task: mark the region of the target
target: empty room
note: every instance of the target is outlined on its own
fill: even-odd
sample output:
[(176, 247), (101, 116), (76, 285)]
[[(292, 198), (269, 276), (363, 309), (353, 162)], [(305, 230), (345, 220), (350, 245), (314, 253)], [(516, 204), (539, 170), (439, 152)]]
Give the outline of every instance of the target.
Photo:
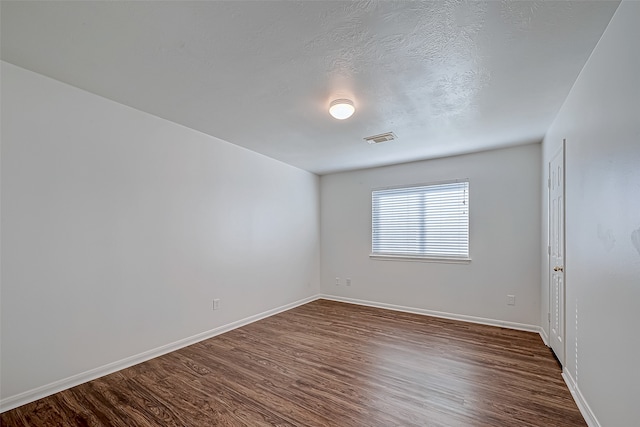
[(631, 427), (640, 425), (640, 50), (640, 1), (10, 1), (0, 0), (0, 116), (0, 426), (418, 426)]

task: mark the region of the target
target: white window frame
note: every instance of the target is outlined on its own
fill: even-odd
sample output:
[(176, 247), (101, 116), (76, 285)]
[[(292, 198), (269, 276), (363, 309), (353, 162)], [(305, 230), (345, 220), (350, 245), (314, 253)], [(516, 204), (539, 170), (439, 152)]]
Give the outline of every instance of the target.
[[(431, 262), (452, 263), (471, 263), (470, 227), (469, 194), (469, 179), (458, 179), (456, 180), (442, 181), (423, 184), (406, 185), (400, 186), (378, 188), (372, 189), (371, 196), (371, 249), (370, 258), (376, 260), (390, 260)], [(433, 254), (419, 254), (374, 252), (375, 243), (374, 228), (375, 215), (374, 210), (374, 198), (377, 192), (386, 192), (390, 190), (407, 190), (441, 186), (454, 183), (467, 183), (466, 201), (467, 211), (467, 252), (466, 256), (458, 255), (452, 256)], [(423, 211), (420, 215), (424, 215)]]

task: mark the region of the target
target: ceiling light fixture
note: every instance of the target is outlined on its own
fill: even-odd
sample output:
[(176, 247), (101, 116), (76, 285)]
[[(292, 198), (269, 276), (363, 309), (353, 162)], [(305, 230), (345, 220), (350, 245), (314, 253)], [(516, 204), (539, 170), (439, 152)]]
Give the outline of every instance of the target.
[(335, 118), (339, 120), (343, 120), (349, 118), (354, 114), (355, 110), (354, 104), (351, 100), (345, 99), (338, 99), (331, 102), (329, 110), (330, 115)]

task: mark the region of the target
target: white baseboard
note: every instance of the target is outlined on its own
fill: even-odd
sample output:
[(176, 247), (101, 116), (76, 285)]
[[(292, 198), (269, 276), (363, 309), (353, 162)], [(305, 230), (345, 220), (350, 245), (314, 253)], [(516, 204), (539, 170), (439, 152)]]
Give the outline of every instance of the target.
[(544, 344), (548, 347), (549, 347), (549, 343), (548, 336), (546, 332), (543, 327), (538, 327), (539, 329), (539, 334)]
[(0, 400), (0, 413), (7, 411), (42, 398), (109, 374), (132, 366), (213, 337), (221, 334), (307, 303), (318, 299), (320, 295), (314, 295), (237, 321), (185, 338), (163, 346), (140, 353), (76, 375), (30, 390)]
[(589, 406), (584, 397), (581, 393), (575, 381), (568, 370), (564, 367), (562, 374), (564, 380), (571, 393), (571, 394), (579, 409), (586, 422), (589, 427), (601, 427), (601, 425), (598, 421), (595, 415)]
[(479, 317), (451, 313), (403, 306), (377, 302), (349, 298), (325, 294), (321, 294), (319, 298), (323, 299), (354, 304), (398, 311), (429, 316), (461, 321), (505, 328), (531, 332), (540, 333), (540, 327), (536, 325), (532, 325)]

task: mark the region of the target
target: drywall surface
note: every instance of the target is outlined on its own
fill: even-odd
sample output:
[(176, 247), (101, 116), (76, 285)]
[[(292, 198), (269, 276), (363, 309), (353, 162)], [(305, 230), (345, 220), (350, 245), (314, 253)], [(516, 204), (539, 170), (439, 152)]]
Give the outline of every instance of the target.
[[(575, 84), (544, 141), (544, 157), (547, 162), (566, 137), (566, 368), (577, 385), (578, 394), (599, 426), (622, 427), (636, 425), (640, 419), (640, 408), (637, 403), (640, 395), (640, 341), (638, 337), (640, 289), (640, 83), (640, 51), (636, 43), (640, 38), (640, 3), (624, 1), (620, 6)], [(543, 280), (543, 288), (548, 286), (548, 280)]]
[[(233, 145), (3, 62), (2, 69), (2, 180), (1, 395), (4, 399), (65, 378), (319, 293), (319, 177)], [(212, 299), (220, 298), (220, 309), (212, 311)]]
[[(325, 294), (421, 309), (531, 325), (539, 325), (540, 241), (540, 143), (455, 157), (321, 176), (321, 270), (322, 290)], [(470, 184), (470, 253), (472, 260), (470, 264), (452, 264), (427, 262), (371, 260), (371, 189), (393, 186), (430, 183), (468, 177)], [(516, 306), (507, 306), (507, 295), (516, 295)], [(345, 278), (351, 278), (351, 285), (346, 287)], [(342, 279), (340, 285), (335, 285), (336, 276)]]

